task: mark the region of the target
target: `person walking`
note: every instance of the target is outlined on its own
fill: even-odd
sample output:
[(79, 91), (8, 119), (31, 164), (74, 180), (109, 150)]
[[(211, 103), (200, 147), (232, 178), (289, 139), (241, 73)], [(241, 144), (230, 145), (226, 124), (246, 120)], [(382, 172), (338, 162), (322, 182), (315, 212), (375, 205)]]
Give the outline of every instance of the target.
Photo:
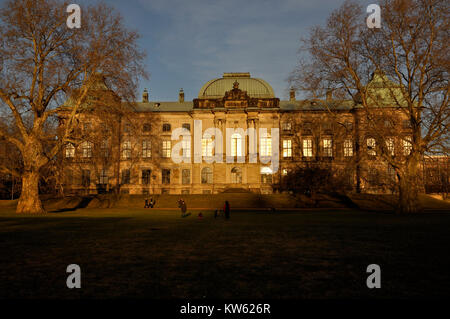
[(187, 206), (184, 200), (182, 199), (180, 199), (178, 203), (179, 203), (179, 207), (181, 210), (181, 217), (186, 217)]
[(224, 209), (225, 219), (228, 219), (226, 220), (230, 219), (230, 205), (228, 201), (225, 201)]

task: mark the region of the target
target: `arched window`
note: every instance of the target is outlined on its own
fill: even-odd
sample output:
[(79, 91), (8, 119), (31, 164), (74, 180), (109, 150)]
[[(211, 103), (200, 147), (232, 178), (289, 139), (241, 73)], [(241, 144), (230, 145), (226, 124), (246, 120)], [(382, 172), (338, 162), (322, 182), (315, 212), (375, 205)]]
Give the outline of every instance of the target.
[(242, 172), (240, 168), (234, 167), (231, 171), (231, 181), (232, 183), (236, 183), (238, 184), (242, 183)]
[(234, 133), (231, 137), (231, 156), (243, 156), (242, 151), (242, 137), (240, 134), (236, 133)]
[(213, 176), (212, 169), (209, 167), (204, 167), (201, 172), (201, 183), (204, 184), (212, 184), (213, 182)]

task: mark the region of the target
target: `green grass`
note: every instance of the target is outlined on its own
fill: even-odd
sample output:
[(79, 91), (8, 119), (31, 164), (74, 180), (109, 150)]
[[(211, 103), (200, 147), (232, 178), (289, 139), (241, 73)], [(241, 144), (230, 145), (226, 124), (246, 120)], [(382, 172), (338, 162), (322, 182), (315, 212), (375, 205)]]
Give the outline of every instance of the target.
[[(232, 212), (231, 220), (214, 219), (212, 212), (203, 212), (204, 219), (199, 221), (194, 210), (189, 218), (180, 218), (179, 211), (164, 211), (137, 209), (85, 209), (60, 213), (50, 213), (45, 216), (17, 216), (11, 208), (0, 208), (0, 298), (259, 298), (328, 298), (393, 297), (402, 298), (450, 296), (450, 258), (449, 254), (450, 234), (450, 214), (441, 212), (405, 216), (347, 210), (306, 210), (294, 212)], [(380, 264), (382, 272), (382, 289), (371, 289), (366, 288), (366, 267), (371, 263)], [(73, 263), (80, 265), (82, 272), (82, 288), (70, 290), (66, 286), (66, 266)]]

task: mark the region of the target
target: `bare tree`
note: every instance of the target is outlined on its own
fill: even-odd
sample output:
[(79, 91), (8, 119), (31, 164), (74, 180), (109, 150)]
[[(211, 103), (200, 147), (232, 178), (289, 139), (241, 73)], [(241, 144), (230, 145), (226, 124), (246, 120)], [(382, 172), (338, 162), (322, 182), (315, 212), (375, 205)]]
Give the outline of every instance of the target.
[[(122, 101), (133, 101), (138, 78), (146, 75), (142, 66), (144, 55), (137, 46), (138, 34), (124, 28), (122, 19), (113, 9), (103, 4), (82, 8), (81, 29), (69, 29), (66, 24), (68, 3), (55, 0), (19, 0), (8, 1), (0, 11), (0, 97), (2, 113), (10, 115), (14, 120), (14, 125), (18, 132), (18, 136), (12, 135), (7, 131), (0, 129), (0, 136), (19, 149), (23, 161), (22, 190), (17, 209), (17, 213), (39, 213), (44, 212), (39, 196), (38, 185), (41, 169), (53, 159), (70, 137), (77, 118), (86, 108), (88, 92), (98, 83), (99, 73), (104, 78), (106, 86), (116, 94)], [(56, 130), (45, 130), (51, 119), (59, 114), (59, 107), (70, 98), (70, 112), (65, 121), (64, 130), (56, 139)], [(102, 100), (102, 96), (97, 96), (97, 100)]]
[[(302, 41), (302, 54), (298, 68), (293, 72), (291, 81), (314, 96), (322, 96), (325, 91), (332, 89), (341, 96), (354, 101), (364, 123), (365, 134), (371, 135), (375, 142), (373, 146), (377, 156), (392, 167), (395, 171), (399, 197), (398, 211), (405, 213), (420, 211), (417, 193), (421, 190), (420, 173), (420, 164), (424, 154), (434, 152), (447, 153), (449, 144), (449, 63), (448, 41), (449, 37), (449, 2), (444, 0), (384, 0), (381, 5), (382, 13), (382, 24), (380, 29), (367, 27), (365, 10), (357, 3), (348, 1), (330, 15), (326, 25), (313, 28), (309, 36)], [(380, 117), (385, 119), (392, 115), (397, 118), (391, 130), (380, 125)], [(391, 138), (407, 148), (406, 152), (392, 152), (389, 146)], [(402, 118), (407, 122), (404, 128), (398, 126)], [(361, 145), (362, 150), (367, 145)]]

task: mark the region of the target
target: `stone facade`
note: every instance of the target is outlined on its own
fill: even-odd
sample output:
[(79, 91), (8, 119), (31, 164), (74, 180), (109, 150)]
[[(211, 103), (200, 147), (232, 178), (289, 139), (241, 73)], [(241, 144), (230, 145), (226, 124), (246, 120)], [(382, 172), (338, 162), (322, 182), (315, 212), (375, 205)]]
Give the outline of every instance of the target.
[[(348, 170), (350, 182), (354, 188), (363, 191), (389, 192), (388, 183), (374, 182), (373, 175), (389, 177), (390, 171), (387, 165), (379, 161), (376, 151), (371, 150), (371, 136), (365, 120), (366, 113), (358, 104), (351, 101), (335, 101), (329, 93), (325, 100), (296, 100), (295, 92), (291, 90), (289, 101), (282, 101), (274, 95), (273, 90), (265, 80), (251, 78), (249, 73), (225, 73), (223, 77), (209, 81), (201, 89), (198, 97), (191, 102), (184, 102), (184, 92), (180, 90), (178, 101), (172, 102), (149, 101), (148, 92), (144, 92), (142, 102), (136, 103), (127, 116), (110, 114), (101, 116), (87, 112), (81, 115), (80, 124), (81, 135), (86, 140), (67, 145), (62, 155), (64, 178), (63, 184), (66, 192), (83, 192), (88, 193), (107, 192), (119, 188), (121, 193), (140, 194), (202, 194), (239, 191), (270, 193), (274, 191), (274, 185), (294, 167), (307, 165), (325, 165), (337, 171)], [(206, 138), (196, 150), (194, 131), (196, 121), (201, 121), (203, 134), (207, 128), (218, 128), (223, 134), (223, 163), (207, 163), (204, 159), (200, 164), (194, 161), (195, 152), (200, 152), (205, 156), (217, 156), (216, 149), (211, 148), (211, 142)], [(229, 146), (236, 162), (226, 163), (226, 135), (229, 128), (246, 130), (253, 127), (256, 131), (257, 161), (251, 162), (249, 154), (249, 136), (236, 137)], [(171, 140), (172, 131), (183, 126), (191, 133), (188, 163), (175, 163), (169, 153), (180, 140)], [(273, 156), (275, 152), (271, 149), (275, 136), (259, 136), (260, 128), (279, 130), (279, 168), (274, 172), (269, 164), (261, 162), (261, 155)], [(387, 115), (396, 129), (408, 134), (408, 127), (403, 125), (403, 113), (387, 106), (373, 111), (385, 120)], [(402, 152), (402, 141), (396, 138), (394, 142), (396, 152)], [(244, 153), (238, 150), (241, 144), (245, 146)], [(60, 125), (64, 126), (64, 113)], [(238, 157), (243, 162), (237, 163)]]

